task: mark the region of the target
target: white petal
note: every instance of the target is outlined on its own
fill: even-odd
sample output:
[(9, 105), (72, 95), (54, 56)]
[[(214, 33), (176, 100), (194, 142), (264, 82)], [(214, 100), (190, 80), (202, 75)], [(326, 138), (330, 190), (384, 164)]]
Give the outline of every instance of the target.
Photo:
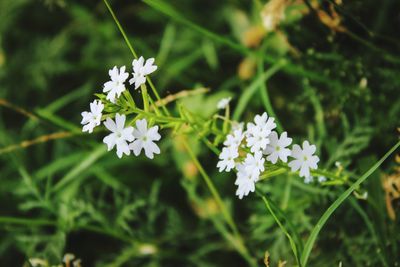
[(132, 142), (129, 146), (130, 149), (133, 150), (134, 154), (137, 156), (139, 155), (143, 147), (143, 142), (140, 140), (136, 140)]
[(289, 162), (288, 166), (290, 167), (292, 172), (296, 171), (300, 169), (302, 165), (302, 162), (299, 160), (291, 160), (293, 161)]
[(107, 118), (105, 122), (104, 120), (104, 124), (107, 129), (112, 132), (113, 132), (117, 131), (117, 127), (115, 123), (111, 118)]
[(118, 113), (117, 113), (115, 117), (116, 128), (118, 131), (122, 131), (125, 125), (126, 116), (123, 113), (122, 115)]
[(275, 164), (277, 162), (278, 158), (278, 153), (273, 153), (269, 155), (269, 157), (268, 155), (266, 159), (272, 163)]
[[(142, 120), (137, 120), (136, 123), (136, 127), (139, 132), (143, 135), (147, 133), (147, 120), (145, 119), (140, 119)], [(136, 135), (135, 137), (137, 137)]]
[(128, 127), (122, 130), (121, 135), (122, 133), (122, 138), (127, 141), (132, 142), (135, 138), (133, 134), (134, 128), (130, 126), (131, 127)]
[(111, 134), (107, 135), (109, 136), (104, 137), (103, 141), (106, 145), (107, 144), (108, 151), (109, 151), (114, 147), (116, 143), (115, 134), (113, 133)]

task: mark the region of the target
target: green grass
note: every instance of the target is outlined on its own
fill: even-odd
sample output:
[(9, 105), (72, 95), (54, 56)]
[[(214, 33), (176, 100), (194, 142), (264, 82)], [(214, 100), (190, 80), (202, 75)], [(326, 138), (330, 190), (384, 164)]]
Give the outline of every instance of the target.
[[(285, 260), (288, 266), (363, 266), (395, 266), (400, 264), (399, 250), (400, 242), (398, 198), (392, 202), (396, 216), (394, 220), (389, 217), (382, 178), (395, 172), (400, 110), (398, 69), (400, 40), (395, 25), (400, 4), (392, 0), (384, 0), (378, 9), (374, 1), (336, 3), (330, 0), (315, 1), (318, 6), (295, 2), (286, 9), (286, 16), (275, 31), (265, 34), (258, 45), (249, 47), (242, 41), (249, 26), (261, 26), (260, 12), (267, 1), (185, 1), (181, 0), (107, 1), (43, 1), (5, 0), (0, 3), (0, 262), (6, 266), (28, 266), (28, 259), (42, 259), (53, 265), (60, 264), (65, 253), (72, 253), (82, 260), (82, 266), (263, 266), (265, 252), (269, 252), (272, 267)], [(277, 166), (268, 165), (256, 192), (240, 200), (235, 197), (234, 173), (219, 173), (216, 167), (223, 139), (229, 124), (216, 117), (218, 100), (228, 96), (233, 97), (229, 112), (234, 120), (248, 121), (263, 111), (276, 118), (279, 132), (287, 131), (297, 144), (307, 139), (316, 145), (321, 160), (315, 176), (328, 175), (329, 182), (306, 184), (284, 164)], [(130, 72), (132, 59), (140, 56), (155, 57), (159, 68), (151, 77), (142, 99), (135, 90), (123, 95), (130, 114), (129, 120), (146, 117), (162, 125), (160, 146), (162, 153), (153, 160), (131, 156), (118, 159), (114, 153), (108, 153), (102, 141), (105, 130), (98, 127), (91, 136), (81, 132), (81, 114), (102, 89), (111, 67), (125, 65)], [(314, 12), (325, 12), (331, 18), (338, 16), (345, 31), (338, 31), (322, 22)], [(253, 59), (249, 79), (241, 78), (238, 70), (243, 59)], [(173, 98), (168, 104), (153, 104), (166, 97)], [(143, 98), (149, 106), (141, 110)], [(359, 196), (368, 191), (367, 200)]]

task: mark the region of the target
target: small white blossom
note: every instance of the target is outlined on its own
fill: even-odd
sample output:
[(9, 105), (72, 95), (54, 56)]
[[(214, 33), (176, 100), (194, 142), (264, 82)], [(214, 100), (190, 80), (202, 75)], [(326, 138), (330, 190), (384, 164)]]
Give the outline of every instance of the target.
[(232, 123), (231, 132), (235, 132), (233, 131), (239, 130), (243, 131), (244, 127), (244, 122), (240, 122), (240, 123), (236, 121), (233, 121)]
[(125, 89), (125, 87), (124, 83), (128, 77), (129, 75), (125, 70), (125, 66), (122, 66), (119, 70), (115, 65), (114, 68), (109, 70), (109, 74), (110, 78), (112, 79), (104, 84), (103, 92), (107, 93), (108, 92), (106, 99), (107, 99), (113, 103), (115, 103), (116, 98), (119, 98), (121, 94)]
[(219, 167), (219, 172), (226, 171), (228, 172), (235, 167), (235, 161), (234, 161), (239, 155), (238, 151), (236, 147), (224, 147), (222, 151), (219, 156), (220, 161), (217, 164), (218, 169)]
[(227, 135), (226, 139), (223, 144), (228, 147), (233, 147), (237, 150), (241, 143), (244, 137), (243, 131), (240, 129), (237, 130), (233, 131), (234, 132), (228, 135)]
[(264, 151), (264, 154), (268, 155), (266, 159), (272, 163), (274, 164), (277, 162), (278, 158), (282, 160), (283, 162), (287, 162), (287, 158), (291, 153), (290, 149), (286, 148), (288, 146), (292, 143), (292, 138), (288, 138), (287, 136), (287, 132), (283, 132), (279, 138), (278, 139), (278, 135), (274, 130), (269, 136), (270, 143), (269, 143)]
[(262, 152), (258, 152), (254, 153), (254, 155), (250, 153), (246, 156), (244, 163), (245, 167), (245, 172), (250, 175), (256, 181), (258, 180), (260, 173), (264, 171), (265, 170), (264, 165), (265, 160), (262, 156)]
[(253, 133), (252, 128), (255, 131), (258, 129), (253, 127), (256, 126), (266, 131), (269, 131), (270, 134), (272, 130), (276, 128), (276, 123), (273, 121), (276, 120), (272, 117), (268, 117), (267, 113), (265, 112), (261, 115), (256, 115), (254, 119), (254, 125), (253, 123), (249, 123), (247, 127), (248, 127), (248, 131), (251, 133)]
[(236, 195), (237, 195), (239, 199), (241, 199), (249, 194), (249, 192), (254, 192), (255, 190), (255, 183), (254, 179), (251, 179), (249, 175), (245, 176), (246, 175), (238, 175), (236, 180), (235, 181), (235, 185), (239, 186), (238, 187), (236, 191)]
[(139, 59), (134, 59), (132, 63), (133, 71), (133, 76), (134, 77), (129, 80), (130, 85), (135, 84), (135, 89), (137, 89), (143, 84), (146, 82), (146, 75), (148, 75), (152, 73), (157, 70), (157, 66), (153, 64), (155, 60), (154, 58), (150, 58), (146, 60), (141, 56)]
[(239, 164), (236, 166), (238, 171), (237, 173), (237, 177), (235, 181), (235, 185), (239, 186), (238, 187), (236, 191), (236, 194), (240, 200), (244, 197), (242, 196), (247, 196), (250, 192), (254, 192), (255, 191), (255, 187), (256, 179), (249, 173), (248, 172), (245, 164)]
[(85, 111), (81, 113), (82, 117), (82, 119), (81, 124), (84, 125), (82, 131), (92, 133), (95, 127), (100, 125), (101, 123), (102, 112), (104, 108), (104, 106), (100, 100), (96, 100), (91, 103), (90, 104), (90, 112)]
[(309, 184), (313, 182), (314, 178), (311, 176), (306, 176), (308, 177), (304, 177), (304, 182), (305, 184)]
[(226, 97), (228, 98), (222, 98), (217, 104), (217, 108), (220, 109), (224, 109), (228, 106), (230, 101), (231, 101), (231, 97)]
[(270, 142), (269, 137), (270, 134), (273, 129), (276, 128), (276, 125), (273, 118), (268, 116), (266, 112), (261, 115), (256, 115), (254, 119), (254, 123), (248, 123), (247, 126), (247, 139), (246, 137), (247, 146), (250, 147), (251, 152), (255, 152), (264, 150)]
[(310, 145), (308, 141), (304, 141), (302, 147), (302, 149), (299, 145), (295, 144), (292, 150), (291, 157), (296, 158), (290, 162), (288, 164), (292, 171), (295, 171), (300, 170), (300, 176), (303, 177), (309, 177), (310, 175), (310, 169), (316, 169), (318, 168), (317, 164), (319, 161), (319, 157), (315, 155), (312, 154), (314, 154), (316, 150), (316, 146), (314, 145)]
[(318, 178), (318, 182), (321, 183), (325, 182), (327, 179), (325, 176), (319, 176)]
[(127, 142), (132, 142), (134, 139), (133, 132), (134, 128), (130, 126), (125, 128), (125, 123), (126, 117), (125, 115), (121, 115), (117, 113), (115, 117), (115, 123), (111, 118), (107, 118), (107, 119), (104, 123), (105, 127), (112, 132), (112, 133), (107, 136), (102, 141), (107, 144), (108, 152), (116, 146), (117, 150), (117, 155), (120, 159), (123, 154), (130, 155), (130, 150)]
[(158, 146), (154, 141), (158, 141), (162, 138), (158, 132), (158, 126), (154, 126), (149, 129), (148, 128), (146, 119), (136, 120), (136, 127), (133, 131), (133, 134), (136, 139), (134, 142), (129, 145), (129, 148), (133, 150), (134, 154), (137, 156), (140, 154), (142, 149), (144, 149), (145, 155), (149, 158), (153, 160), (154, 154), (160, 154), (160, 150)]

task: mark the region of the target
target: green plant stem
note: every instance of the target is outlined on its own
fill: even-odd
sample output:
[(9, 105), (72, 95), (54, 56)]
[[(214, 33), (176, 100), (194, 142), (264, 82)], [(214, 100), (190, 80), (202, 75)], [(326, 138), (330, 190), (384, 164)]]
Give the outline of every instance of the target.
[(400, 141), (398, 141), (390, 150), (363, 175), (344, 192), (340, 195), (324, 213), (319, 220), (313, 229), (307, 241), (303, 252), (301, 256), (301, 265), (304, 267), (306, 266), (313, 246), (317, 238), (320, 231), (325, 224), (336, 209), (348, 198), (351, 193), (359, 187), (361, 183), (365, 181), (371, 174), (375, 172), (382, 163), (400, 146)]
[[(135, 59), (139, 58), (138, 57), (137, 54), (134, 49), (125, 32), (108, 1), (109, 0), (103, 0), (113, 19), (122, 35), (127, 45)], [(149, 77), (146, 77), (147, 80), (157, 100), (160, 101), (161, 99), (154, 85)], [(162, 105), (161, 107), (166, 114), (168, 115), (170, 114), (168, 110), (166, 109), (165, 105)]]
[[(58, 225), (56, 221), (42, 219), (22, 218), (6, 216), (0, 216), (0, 224), (9, 225), (22, 225), (31, 227), (34, 226), (51, 226), (55, 227)], [(100, 227), (87, 225), (77, 226), (71, 230), (76, 231), (85, 230), (106, 235), (120, 240), (129, 243), (133, 243), (137, 242), (123, 235), (120, 235), (114, 232), (109, 231)]]
[(254, 260), (249, 254), (247, 249), (244, 245), (244, 242), (233, 219), (227, 209), (218, 191), (214, 185), (212, 181), (204, 169), (191, 148), (188, 143), (184, 139), (183, 144), (189, 155), (198, 169), (203, 178), (213, 197), (217, 203), (220, 209), (225, 220), (231, 229), (237, 241), (236, 242), (232, 241), (242, 255), (252, 266), (257, 266)]
[[(278, 133), (282, 133), (284, 130), (272, 106), (268, 92), (268, 87), (267, 89), (266, 81), (264, 84), (263, 82), (259, 88), (259, 90), (261, 97), (262, 102), (269, 116), (270, 116), (274, 117), (277, 127)], [(258, 71), (259, 75), (263, 75), (261, 74), (264, 73), (264, 62), (261, 58), (258, 62)]]
[(286, 60), (280, 60), (274, 65), (265, 72), (259, 75), (240, 96), (238, 104), (233, 114), (233, 120), (239, 120), (241, 115), (242, 115), (246, 108), (253, 95), (255, 94), (262, 84), (263, 84), (286, 64)]
[(144, 109), (145, 112), (149, 112), (149, 102), (148, 97), (147, 88), (145, 84), (143, 84), (141, 85), (142, 97), (143, 101)]
[(264, 202), (265, 205), (273, 217), (280, 228), (284, 233), (287, 237), (289, 241), (291, 248), (295, 258), (298, 265), (301, 266), (300, 262), (298, 249), (296, 244), (294, 240), (285, 227), (281, 222), (278, 217), (273, 210), (267, 197), (257, 190), (257, 194), (261, 197)]

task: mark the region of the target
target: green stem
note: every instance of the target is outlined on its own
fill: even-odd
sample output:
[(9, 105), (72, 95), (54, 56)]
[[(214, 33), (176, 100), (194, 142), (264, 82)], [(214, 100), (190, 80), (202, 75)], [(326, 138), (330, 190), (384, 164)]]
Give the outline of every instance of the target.
[(256, 266), (254, 259), (250, 256), (247, 249), (244, 245), (243, 239), (240, 234), (235, 223), (222, 200), (219, 194), (212, 181), (204, 169), (191, 148), (184, 139), (183, 144), (189, 155), (198, 169), (204, 180), (211, 193), (218, 205), (220, 209), (225, 220), (233, 232), (237, 240), (235, 243), (233, 240), (233, 244), (237, 247), (239, 251), (242, 255), (252, 266)]
[(142, 97), (143, 101), (144, 109), (145, 112), (149, 112), (149, 102), (148, 97), (147, 88), (145, 84), (143, 84), (141, 85)]
[[(276, 126), (277, 124), (277, 129), (279, 133), (282, 133), (284, 130), (272, 106), (268, 92), (268, 90), (266, 82), (264, 84), (263, 82), (259, 88), (259, 90), (261, 97), (262, 102), (269, 116), (271, 116), (275, 118)], [(258, 72), (261, 76), (264, 72), (264, 62), (261, 58), (258, 62)]]
[(109, 0), (104, 0), (104, 2), (112, 17), (122, 35), (127, 45), (134, 57), (135, 58), (137, 59), (138, 57), (127, 36), (119, 21), (114, 12), (108, 1)]
[(273, 210), (267, 197), (257, 190), (257, 193), (262, 199), (263, 200), (266, 207), (269, 211), (273, 217), (280, 228), (284, 233), (288, 239), (293, 253), (295, 258), (298, 265), (301, 266), (299, 257), (298, 250), (297, 246), (294, 240), (286, 228), (279, 219), (278, 217)]
[[(126, 34), (120, 23), (113, 10), (111, 6), (108, 1), (109, 0), (103, 0), (113, 19), (122, 35), (125, 41), (133, 56), (137, 59), (138, 57)], [(154, 85), (149, 77), (146, 77), (147, 80), (155, 96), (158, 101), (161, 101), (161, 99)], [(168, 115), (170, 114), (168, 110), (166, 109), (165, 105), (163, 105), (161, 106), (164, 112)]]

